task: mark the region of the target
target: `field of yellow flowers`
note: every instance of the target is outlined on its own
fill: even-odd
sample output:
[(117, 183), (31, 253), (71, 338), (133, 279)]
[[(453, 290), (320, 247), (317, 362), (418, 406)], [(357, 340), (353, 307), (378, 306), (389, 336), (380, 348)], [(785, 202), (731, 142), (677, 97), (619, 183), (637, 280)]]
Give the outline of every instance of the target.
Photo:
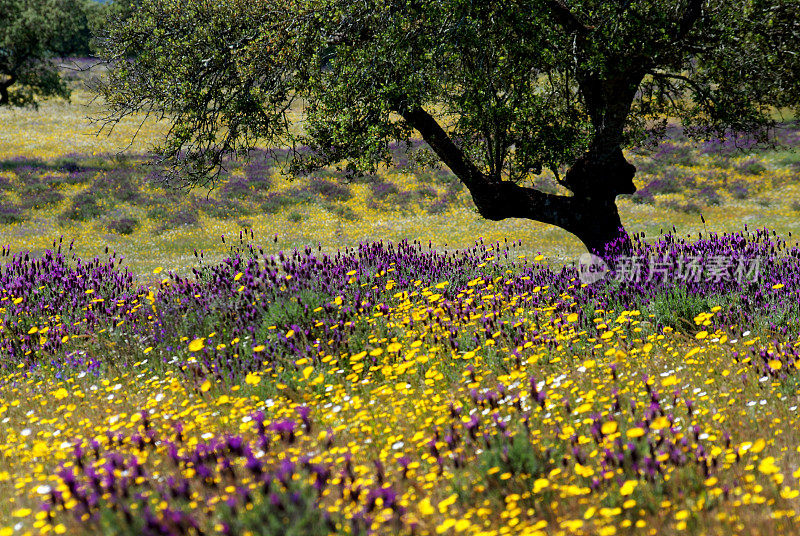
[[(280, 242), (269, 252), (320, 244), (328, 253), (369, 240), (420, 240), (440, 249), (467, 248), (478, 236), (491, 243), (512, 237), (523, 241), (522, 251), (533, 256), (541, 252), (555, 265), (573, 261), (583, 249), (569, 233), (527, 220), (486, 221), (477, 214), (467, 192), (447, 170), (417, 167), (398, 146), (396, 165), (377, 176), (342, 184), (340, 175), (330, 170), (302, 178), (287, 178), (281, 171), (281, 155), (256, 152), (250, 162), (230, 162), (215, 191), (197, 189), (188, 193), (162, 188), (157, 169), (145, 167), (147, 150), (163, 132), (163, 125), (132, 119), (97, 137), (97, 127), (85, 119), (101, 112), (88, 93), (77, 88), (72, 103), (45, 100), (38, 111), (2, 109), (0, 139), (0, 244), (13, 244), (17, 250), (45, 251), (54, 237), (63, 235), (75, 240), (76, 253), (90, 259), (106, 246), (123, 256), (127, 265), (138, 275), (150, 274), (157, 266), (187, 274), (195, 259), (194, 251), (203, 251), (205, 260), (221, 261), (228, 251), (219, 237), (236, 235), (242, 229), (251, 229), (262, 238), (278, 236)], [(783, 122), (777, 132), (778, 148), (745, 154), (730, 141), (699, 144), (683, 139), (676, 129), (659, 147), (632, 151), (628, 156), (637, 167), (637, 195), (619, 200), (622, 221), (630, 231), (655, 238), (674, 228), (681, 234), (740, 231), (743, 225), (766, 226), (784, 236), (800, 232), (800, 152), (800, 128), (796, 122)], [(557, 182), (546, 176), (535, 181), (540, 188), (558, 190)]]
[(645, 272), (640, 280), (580, 283), (572, 266), (556, 271), (516, 254), (516, 244), (482, 244), (457, 252), (440, 252), (415, 243), (368, 243), (330, 255), (307, 250), (267, 257), (242, 237), (224, 262), (196, 267), (190, 277), (156, 270), (161, 282), (142, 286), (115, 258), (82, 262), (58, 241), (42, 256), (2, 253), (2, 404), (0, 410), (1, 534), (563, 534), (670, 533), (795, 534), (800, 500), (798, 309), (800, 305), (800, 253), (765, 230), (688, 242), (669, 237), (655, 244), (636, 242), (636, 252), (667, 259), (686, 254), (707, 259), (735, 249), (746, 259), (760, 259), (759, 279), (667, 280)]
[[(0, 264), (0, 497), (0, 536), (47, 534), (169, 535), (210, 534), (257, 535), (387, 534), (431, 535), (796, 534), (800, 532), (800, 249), (794, 240), (799, 206), (798, 125), (785, 123), (779, 135), (782, 147), (747, 156), (723, 141), (694, 146), (675, 132), (656, 149), (632, 151), (640, 191), (620, 205), (634, 245), (609, 257), (609, 277), (584, 283), (573, 262), (581, 248), (560, 232), (527, 222), (485, 222), (474, 213), (467, 195), (444, 169), (416, 169), (399, 149), (395, 168), (345, 185), (333, 170), (290, 181), (278, 171), (278, 155), (256, 152), (250, 162), (232, 162), (214, 192), (176, 192), (163, 187), (144, 156), (146, 143), (158, 135), (159, 125), (146, 125), (136, 146), (117, 155), (134, 124), (102, 142), (88, 136), (81, 92), (72, 105), (46, 101), (39, 112), (0, 110), (0, 177)], [(558, 188), (544, 176), (539, 187)], [(630, 260), (644, 260), (633, 273)]]

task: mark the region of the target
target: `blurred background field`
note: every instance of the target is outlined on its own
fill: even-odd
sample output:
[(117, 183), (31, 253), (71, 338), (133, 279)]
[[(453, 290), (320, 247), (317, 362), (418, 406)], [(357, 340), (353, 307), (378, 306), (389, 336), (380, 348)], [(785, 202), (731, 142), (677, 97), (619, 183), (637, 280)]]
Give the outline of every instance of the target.
[[(108, 246), (122, 255), (135, 273), (147, 273), (159, 266), (185, 273), (195, 262), (194, 251), (201, 251), (209, 262), (223, 257), (229, 248), (220, 237), (233, 237), (246, 228), (273, 251), (316, 245), (327, 251), (369, 240), (418, 240), (441, 249), (467, 247), (480, 236), (489, 241), (508, 239), (522, 240), (522, 253), (543, 253), (550, 263), (571, 263), (584, 249), (572, 235), (553, 227), (517, 218), (494, 223), (479, 217), (464, 186), (446, 169), (420, 168), (398, 147), (394, 166), (369, 177), (348, 181), (333, 169), (300, 178), (287, 176), (267, 152), (255, 152), (249, 162), (230, 162), (214, 190), (196, 189), (190, 192), (164, 188), (158, 180), (158, 170), (147, 167), (147, 149), (160, 138), (164, 127), (153, 120), (127, 119), (113, 131), (98, 134), (99, 127), (88, 120), (101, 114), (100, 103), (93, 101), (84, 84), (93, 74), (66, 69), (74, 90), (71, 102), (48, 100), (37, 109), (0, 109), (0, 236), (0, 242), (18, 250), (42, 251), (56, 238), (74, 239), (77, 254), (90, 259)], [(699, 144), (684, 140), (676, 127), (658, 147), (633, 150), (627, 155), (637, 168), (637, 194), (618, 199), (623, 222), (628, 230), (654, 239), (674, 226), (680, 235), (707, 231), (728, 232), (750, 227), (770, 227), (786, 238), (800, 231), (800, 122), (783, 119), (777, 133), (777, 145), (749, 152), (727, 140)], [(558, 191), (559, 186), (547, 175), (530, 179), (542, 189)], [(85, 62), (68, 61), (65, 65), (85, 68)]]

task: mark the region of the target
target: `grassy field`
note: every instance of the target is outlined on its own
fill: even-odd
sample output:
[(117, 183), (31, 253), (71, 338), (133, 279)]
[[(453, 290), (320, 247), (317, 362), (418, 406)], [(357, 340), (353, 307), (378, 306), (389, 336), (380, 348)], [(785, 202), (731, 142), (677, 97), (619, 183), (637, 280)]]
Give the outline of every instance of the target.
[[(273, 157), (259, 151), (250, 162), (232, 162), (215, 192), (164, 190), (143, 155), (160, 126), (146, 123), (136, 144), (121, 152), (138, 123), (125, 124), (112, 137), (97, 139), (83, 118), (95, 109), (81, 91), (72, 103), (45, 102), (38, 111), (0, 110), (0, 245), (0, 349), (0, 497), (0, 536), (31, 534), (226, 534), (249, 535), (384, 534), (544, 535), (549, 534), (795, 534), (800, 532), (800, 250), (795, 243), (800, 207), (800, 126), (787, 121), (779, 132), (780, 148), (745, 154), (721, 141), (693, 146), (674, 131), (657, 149), (631, 151), (640, 192), (620, 202), (624, 223), (637, 238), (633, 255), (646, 261), (638, 277), (622, 277), (623, 252), (615, 258), (616, 276), (585, 285), (571, 264), (582, 249), (567, 233), (526, 221), (481, 221), (462, 186), (445, 170), (410, 168), (399, 150), (396, 167), (347, 185), (331, 170), (293, 181), (277, 172)], [(691, 277), (679, 261), (693, 258), (718, 270)], [(541, 188), (558, 188), (545, 176)]]
[[(397, 150), (396, 166), (357, 184), (343, 185), (332, 171), (301, 179), (284, 176), (269, 157), (258, 153), (250, 164), (232, 161), (217, 190), (167, 191), (151, 178), (158, 172), (144, 167), (146, 150), (162, 132), (162, 125), (132, 119), (120, 125), (109, 135), (95, 136), (98, 128), (86, 119), (102, 111), (79, 86), (71, 103), (52, 101), (43, 103), (39, 111), (0, 109), (0, 196), (0, 243), (13, 244), (16, 250), (43, 251), (58, 235), (74, 239), (77, 253), (91, 258), (106, 246), (117, 251), (136, 274), (147, 274), (157, 267), (185, 272), (194, 262), (194, 250), (203, 250), (208, 257), (220, 261), (227, 251), (220, 236), (237, 236), (241, 229), (251, 229), (264, 242), (277, 236), (279, 242), (269, 242), (272, 251), (320, 244), (325, 252), (371, 240), (420, 240), (441, 249), (469, 247), (478, 236), (490, 242), (512, 237), (522, 241), (525, 253), (542, 253), (553, 263), (573, 262), (582, 249), (577, 239), (559, 229), (525, 220), (485, 221), (476, 212), (467, 192), (450, 173), (435, 169), (420, 170), (408, 164), (408, 156)], [(779, 131), (780, 148), (747, 154), (727, 143), (710, 142), (697, 147), (675, 132), (655, 150), (632, 151), (628, 156), (638, 167), (636, 196), (619, 201), (623, 222), (631, 233), (643, 232), (652, 240), (675, 227), (678, 234), (695, 234), (700, 231), (733, 232), (745, 225), (770, 227), (785, 236), (799, 232), (797, 223), (800, 212), (800, 154), (797, 150), (800, 126), (786, 121)], [(537, 183), (555, 191), (558, 187), (552, 178), (541, 177)], [(133, 145), (129, 140), (138, 131)]]

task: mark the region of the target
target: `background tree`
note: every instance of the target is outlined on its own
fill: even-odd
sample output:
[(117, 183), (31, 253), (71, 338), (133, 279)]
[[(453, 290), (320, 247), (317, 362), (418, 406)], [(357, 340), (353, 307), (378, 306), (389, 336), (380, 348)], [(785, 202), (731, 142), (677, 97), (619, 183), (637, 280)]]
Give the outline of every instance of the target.
[[(180, 185), (212, 185), (225, 155), (245, 155), (256, 143), (306, 148), (295, 153), (290, 169), (297, 172), (337, 164), (353, 174), (372, 170), (391, 159), (389, 144), (419, 136), (467, 187), (480, 214), (489, 219), (527, 218), (555, 225), (575, 234), (593, 252), (623, 235), (615, 196), (634, 193), (634, 167), (623, 157), (623, 147), (663, 135), (667, 118), (677, 118), (692, 137), (733, 136), (768, 141), (776, 109), (800, 106), (800, 8), (795, 0), (511, 0), (503, 3), (478, 0), (280, 0), (221, 0), (217, 1), (144, 0), (129, 17), (112, 22), (102, 52), (111, 67), (110, 76), (100, 89), (108, 104), (108, 125), (139, 111), (170, 119), (172, 127), (157, 151)], [(530, 177), (548, 168), (572, 195), (554, 195), (530, 188)], [(292, 126), (290, 113), (302, 112), (302, 130)]]
[(0, 105), (35, 105), (38, 98), (53, 96), (69, 98), (69, 91), (52, 60), (57, 57), (90, 55), (92, 34), (91, 21), (103, 19), (102, 12), (104, 6), (89, 0), (0, 0)]
[[(49, 39), (49, 48), (55, 57), (66, 58), (82, 58), (93, 57), (95, 53), (94, 42), (95, 35), (102, 30), (109, 13), (115, 9), (116, 3), (104, 3), (94, 0), (62, 0), (50, 3), (53, 12), (51, 35)], [(48, 9), (47, 5), (41, 9)]]

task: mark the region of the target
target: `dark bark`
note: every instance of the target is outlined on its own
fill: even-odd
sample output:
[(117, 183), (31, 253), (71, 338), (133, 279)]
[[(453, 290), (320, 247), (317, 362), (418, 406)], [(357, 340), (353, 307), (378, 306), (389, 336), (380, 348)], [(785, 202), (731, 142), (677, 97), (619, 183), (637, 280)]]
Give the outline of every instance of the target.
[(620, 244), (624, 247), (630, 245), (630, 239), (625, 231), (614, 199), (602, 200), (603, 199), (587, 200), (579, 198), (573, 198), (574, 219), (571, 228), (567, 229), (579, 239), (590, 252), (604, 258), (608, 258), (608, 248), (615, 243)]
[(592, 149), (576, 161), (570, 168), (563, 179), (565, 184), (577, 197), (614, 199), (619, 194), (632, 194), (636, 191), (633, 181), (636, 168), (626, 160), (619, 145), (606, 149)]
[(432, 149), (461, 181), (469, 188), (481, 182), (486, 181), (486, 176), (469, 160), (430, 114), (420, 107), (407, 107), (399, 104), (398, 111), (408, 124), (417, 130)]
[(549, 0), (547, 4), (556, 21), (569, 33), (574, 33), (582, 37), (586, 36), (589, 30), (569, 9), (561, 0)]
[(689, 1), (681, 19), (679, 29), (675, 40), (678, 41), (683, 39), (687, 36), (697, 20), (702, 16), (702, 0), (689, 0)]
[(604, 256), (607, 245), (617, 240), (627, 240), (615, 202), (616, 195), (635, 193), (633, 178), (636, 168), (626, 161), (619, 146), (608, 148), (595, 147), (577, 160), (565, 176), (565, 182), (573, 192), (573, 196), (553, 195), (505, 181), (493, 181), (469, 160), (430, 114), (420, 107), (398, 109), (409, 125), (416, 129), (436, 154), (467, 187), (479, 212), (484, 218), (495, 221), (511, 218), (525, 218), (556, 226), (566, 230), (580, 239), (591, 253)]
[(12, 85), (17, 81), (17, 77), (14, 75), (10, 75), (8, 79), (0, 83), (0, 106), (9, 104), (9, 97), (8, 88)]

